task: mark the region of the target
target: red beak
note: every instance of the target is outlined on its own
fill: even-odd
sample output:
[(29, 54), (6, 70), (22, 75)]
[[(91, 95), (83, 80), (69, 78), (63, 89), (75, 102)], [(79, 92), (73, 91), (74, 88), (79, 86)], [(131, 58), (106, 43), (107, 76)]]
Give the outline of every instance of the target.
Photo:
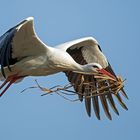
[(101, 73), (106, 75), (114, 79), (115, 79), (117, 78), (110, 73), (104, 69), (99, 69), (98, 71)]

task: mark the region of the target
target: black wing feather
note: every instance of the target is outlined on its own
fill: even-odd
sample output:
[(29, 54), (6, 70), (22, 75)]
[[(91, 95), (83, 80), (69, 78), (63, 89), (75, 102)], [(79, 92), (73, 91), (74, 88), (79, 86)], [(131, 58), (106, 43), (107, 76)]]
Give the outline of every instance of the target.
[(11, 70), (10, 65), (12, 65), (16, 63), (17, 62), (17, 58), (12, 58), (12, 40), (14, 36), (17, 31), (17, 27), (27, 21), (28, 20), (25, 20), (23, 21), (17, 25), (10, 29), (4, 34), (0, 37), (0, 59), (1, 71), (3, 76), (6, 77), (5, 75), (4, 68), (5, 67), (7, 66), (10, 72)]
[[(99, 100), (98, 102), (99, 98), (98, 96), (94, 96), (93, 94), (99, 94), (97, 93), (93, 93), (92, 95), (92, 91), (98, 90), (99, 87), (107, 85), (110, 85), (109, 81), (105, 81), (101, 83), (99, 84), (101, 85), (97, 85), (97, 82), (93, 75), (86, 75), (75, 73), (71, 71), (65, 71), (65, 73), (68, 78), (68, 79), (72, 84), (79, 97), (80, 101), (83, 101), (83, 99), (85, 100), (85, 104), (86, 110), (88, 115), (91, 116), (91, 99), (89, 98), (85, 98), (88, 96), (92, 96), (92, 98), (93, 106), (96, 117), (100, 120), (100, 115)], [(111, 89), (107, 95), (101, 95), (100, 98), (101, 103), (103, 107), (105, 113), (107, 117), (111, 120), (112, 118), (110, 113), (109, 110), (108, 102), (116, 114), (119, 115), (119, 113), (116, 106), (112, 96), (112, 92)], [(82, 55), (82, 50), (81, 50), (83, 47), (73, 49), (69, 48), (66, 50), (73, 58), (76, 62), (82, 65), (87, 64), (87, 63), (83, 56)], [(118, 100), (118, 101), (123, 108), (127, 110), (127, 108), (123, 101), (122, 100), (120, 95), (118, 94), (116, 95), (115, 95)], [(116, 77), (116, 75), (112, 68), (110, 64), (108, 62), (108, 66), (104, 69), (109, 72)], [(93, 84), (89, 85), (92, 87), (86, 86), (88, 85), (82, 84), (85, 82), (90, 82)], [(122, 91), (123, 95), (127, 97), (126, 93), (125, 92), (123, 88)], [(101, 46), (98, 46), (100, 51), (102, 51), (100, 47)], [(84, 80), (83, 83), (80, 81)]]

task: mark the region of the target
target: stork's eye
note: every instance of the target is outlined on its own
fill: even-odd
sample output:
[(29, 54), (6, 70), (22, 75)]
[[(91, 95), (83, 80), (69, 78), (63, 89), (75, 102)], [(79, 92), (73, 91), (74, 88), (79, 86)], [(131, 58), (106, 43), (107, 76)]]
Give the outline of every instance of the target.
[(93, 64), (93, 68), (99, 69), (98, 68), (98, 66), (94, 65)]

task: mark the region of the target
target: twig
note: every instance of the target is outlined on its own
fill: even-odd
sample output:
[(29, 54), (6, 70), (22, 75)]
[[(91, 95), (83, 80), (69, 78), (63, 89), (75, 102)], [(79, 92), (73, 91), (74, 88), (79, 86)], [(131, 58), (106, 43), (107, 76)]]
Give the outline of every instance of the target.
[[(78, 85), (76, 86), (80, 86), (80, 87), (84, 85), (84, 86), (88, 85), (86, 86), (91, 87), (87, 89), (90, 90), (90, 95), (85, 96), (83, 93), (78, 93), (73, 90), (73, 88), (74, 84), (70, 84), (70, 83), (64, 86), (59, 85), (52, 87), (48, 89), (49, 88), (45, 88), (41, 86), (40, 85), (36, 79), (35, 81), (37, 85), (37, 86), (30, 87), (23, 90), (21, 93), (28, 89), (37, 88), (42, 89), (40, 90), (47, 93), (45, 93), (40, 96), (44, 96), (52, 93), (56, 93), (57, 94), (63, 98), (69, 101), (74, 102), (80, 100), (78, 99), (70, 99), (66, 97), (67, 96), (70, 96), (79, 95), (83, 96), (84, 99), (88, 98), (92, 98), (92, 97), (105, 95), (109, 94), (113, 94), (117, 95), (121, 89), (122, 89), (124, 85), (123, 84), (125, 80), (121, 80), (123, 79), (120, 77), (115, 78), (117, 79), (110, 78), (109, 76), (98, 74), (100, 75), (96, 75), (93, 77), (95, 77), (97, 81), (97, 85), (102, 82), (104, 82), (108, 81), (109, 84), (106, 86), (100, 87), (99, 89), (98, 85), (96, 88), (98, 89), (91, 91), (91, 89), (95, 87), (93, 82), (84, 82), (84, 77), (82, 77), (81, 83)], [(65, 96), (63, 95), (67, 95)]]

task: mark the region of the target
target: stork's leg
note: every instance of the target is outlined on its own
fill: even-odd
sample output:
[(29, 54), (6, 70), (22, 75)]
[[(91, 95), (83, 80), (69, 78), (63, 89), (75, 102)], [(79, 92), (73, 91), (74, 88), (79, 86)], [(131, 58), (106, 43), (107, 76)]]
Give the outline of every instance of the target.
[(4, 82), (0, 87), (1, 90), (8, 82), (8, 84), (5, 88), (0, 94), (0, 98), (12, 84), (18, 80), (24, 77), (25, 76), (10, 75), (12, 76), (7, 77), (7, 78)]
[(3, 83), (0, 87), (1, 90), (8, 82), (10, 82), (13, 76), (9, 76)]

